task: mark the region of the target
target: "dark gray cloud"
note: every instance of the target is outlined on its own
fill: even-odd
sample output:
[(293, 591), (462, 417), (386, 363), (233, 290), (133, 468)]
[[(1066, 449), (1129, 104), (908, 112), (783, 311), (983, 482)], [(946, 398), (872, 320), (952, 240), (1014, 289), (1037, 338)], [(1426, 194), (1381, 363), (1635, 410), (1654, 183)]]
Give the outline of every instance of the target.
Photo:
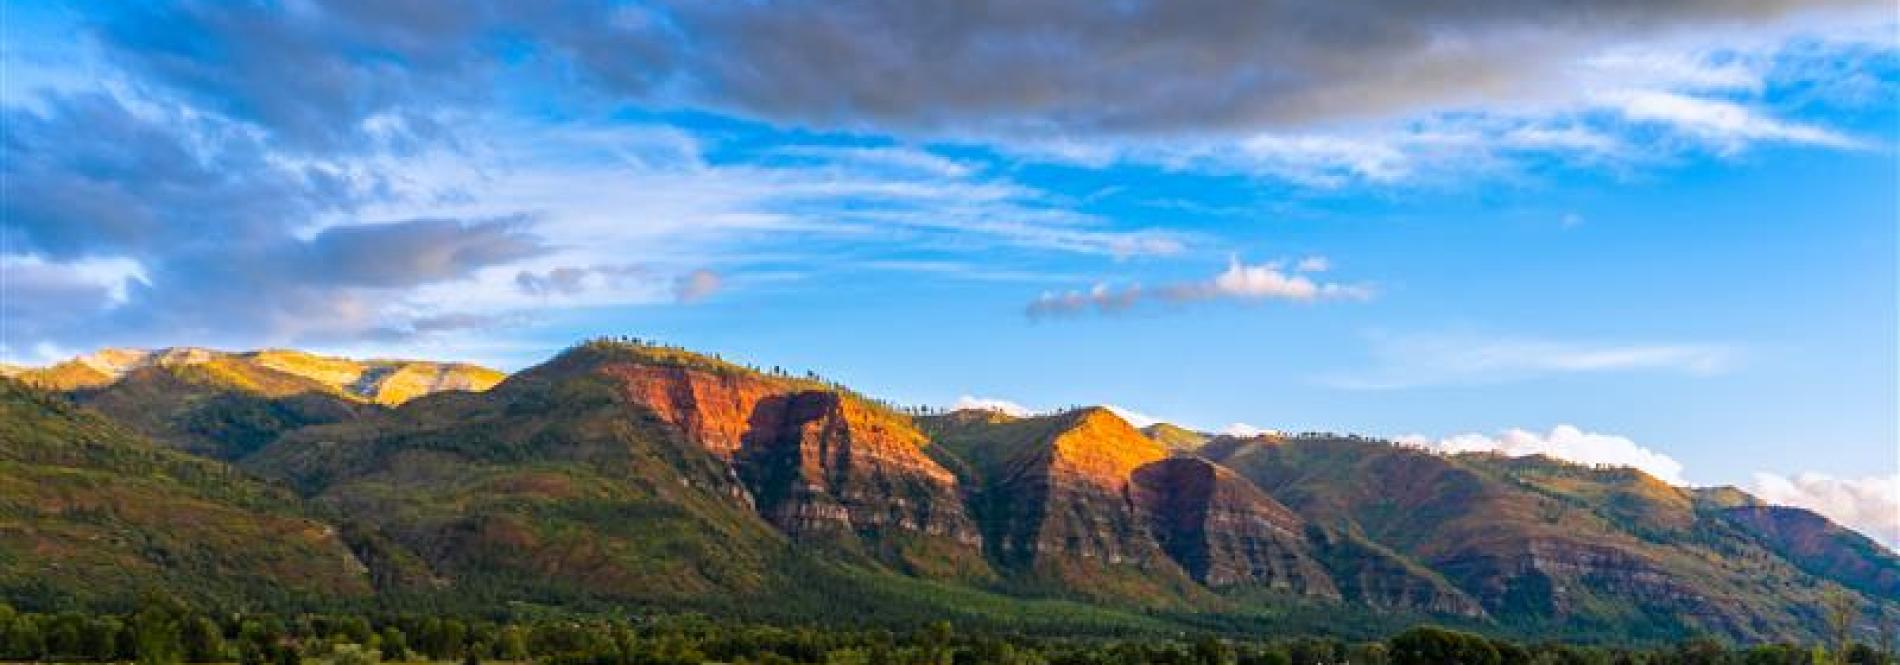
[(827, 125), (875, 124), (936, 129), (989, 128), (1071, 132), (1217, 132), (1402, 112), (1493, 97), (1533, 94), (1551, 65), (1608, 42), (1638, 39), (1675, 28), (1757, 23), (1829, 4), (1875, 6), (1862, 0), (1606, 0), (1590, 2), (1459, 0), (1447, 2), (1216, 0), (1112, 2), (1061, 0), (896, 3), (862, 0), (845, 2), (691, 3), (674, 12), (695, 47), (691, 74), (708, 102), (766, 116)]
[(523, 218), (465, 221), (446, 219), (424, 219), (399, 222), (330, 227), (319, 233), (307, 247), (305, 276), (312, 282), (332, 281), (338, 285), (399, 288), (457, 278), (484, 267), (504, 264), (545, 253), (548, 249), (537, 236), (525, 232)]
[(349, 211), (370, 195), (370, 185), (353, 184), (337, 171), (320, 166), (292, 167), (271, 162), (267, 148), (237, 127), (157, 109), (137, 115), (116, 99), (102, 94), (46, 97), (43, 110), (5, 109), (7, 159), (0, 166), (10, 189), (0, 200), (0, 209), (22, 249), (60, 258), (94, 255), (145, 257), (194, 245), (244, 245), (277, 241), (288, 225), (302, 223), (320, 214)]
[(788, 123), (933, 132), (1210, 133), (1277, 127), (1537, 95), (1557, 64), (1608, 43), (1642, 39), (1677, 29), (1769, 23), (1799, 11), (1841, 6), (1880, 7), (1869, 0), (1600, 0), (1592, 2), (1461, 0), (1442, 2), (1223, 0), (1104, 2), (1090, 0), (682, 2), (637, 4), (585, 1), (558, 3), (335, 0), (305, 4), (187, 3), (114, 14), (98, 21), (100, 38), (127, 67), (236, 116), (259, 122), (304, 145), (334, 145), (356, 134), (371, 116), (427, 132), (445, 107), (482, 97), (496, 75), (514, 71), (557, 83), (552, 88), (661, 105), (707, 108)]
[(329, 225), (311, 234), (305, 230), (325, 219), (346, 219), (364, 203), (385, 198), (372, 177), (367, 183), (318, 162), (279, 159), (249, 133), (224, 123), (159, 108), (133, 110), (110, 96), (47, 97), (39, 110), (5, 109), (7, 158), (0, 166), (8, 189), (0, 200), (0, 233), (7, 241), (5, 305), (0, 308), (16, 340), (56, 339), (68, 344), (241, 341), (346, 338), (386, 323), (386, 305), (406, 289), (465, 278), (481, 269), (548, 252), (525, 217), (469, 220), (419, 219)]

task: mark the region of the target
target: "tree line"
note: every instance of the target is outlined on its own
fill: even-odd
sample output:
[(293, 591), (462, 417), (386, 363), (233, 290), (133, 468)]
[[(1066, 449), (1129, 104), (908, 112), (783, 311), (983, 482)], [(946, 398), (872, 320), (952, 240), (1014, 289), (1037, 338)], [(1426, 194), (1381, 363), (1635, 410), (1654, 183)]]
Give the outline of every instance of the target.
[(430, 661), (478, 665), (484, 661), (533, 662), (555, 665), (696, 665), (704, 663), (775, 665), (1850, 665), (1897, 665), (1891, 647), (1848, 642), (1811, 645), (1779, 644), (1737, 646), (1697, 637), (1671, 646), (1616, 648), (1547, 642), (1529, 644), (1434, 626), (1416, 626), (1381, 641), (1347, 642), (1323, 636), (1255, 641), (1186, 636), (1088, 639), (960, 632), (941, 620), (912, 631), (864, 628), (786, 627), (717, 620), (700, 615), (660, 615), (644, 617), (548, 617), (499, 621), (443, 616), (202, 612), (165, 598), (151, 598), (131, 613), (19, 612), (0, 604), (0, 660), (20, 662), (134, 662), (146, 665), (235, 662), (244, 665), (346, 665)]

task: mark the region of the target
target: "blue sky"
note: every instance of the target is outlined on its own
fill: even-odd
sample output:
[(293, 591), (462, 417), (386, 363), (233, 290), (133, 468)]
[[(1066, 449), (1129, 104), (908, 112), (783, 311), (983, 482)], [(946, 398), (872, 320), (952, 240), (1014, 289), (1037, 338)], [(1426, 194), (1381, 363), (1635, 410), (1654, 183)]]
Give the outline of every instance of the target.
[(262, 3), (4, 4), (4, 62), (4, 358), (35, 364), (107, 346), (296, 346), (349, 354), (469, 359), (515, 370), (593, 334), (636, 334), (771, 365), (813, 369), (894, 401), (943, 405), (1001, 399), (1036, 410), (1097, 402), (1194, 426), (1366, 432), (1451, 449), (1489, 449), (1638, 465), (1679, 483), (1744, 485), (1774, 500), (1811, 506), (1891, 541), (1900, 540), (1900, 431), (1896, 431), (1896, 136), (1900, 62), (1890, 8), (1871, 2), (1438, 3), (1409, 9), (1374, 3), (1088, 3), (1051, 0), (946, 9), (927, 3), (416, 3), (303, 1)]

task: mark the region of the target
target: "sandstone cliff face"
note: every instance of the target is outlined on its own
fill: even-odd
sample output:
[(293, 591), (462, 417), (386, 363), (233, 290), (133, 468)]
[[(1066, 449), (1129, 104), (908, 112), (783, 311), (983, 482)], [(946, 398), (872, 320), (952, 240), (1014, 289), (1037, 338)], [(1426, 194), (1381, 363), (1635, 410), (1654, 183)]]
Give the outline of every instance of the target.
[(1134, 478), (1137, 468), (1167, 458), (1167, 450), (1104, 408), (1089, 408), (1051, 416), (1015, 418), (992, 413), (962, 412), (927, 419), (927, 429), (969, 488), (968, 504), (982, 531), (985, 554), (1023, 589), (1161, 604), (1204, 592), (1153, 537), (1152, 501), (1138, 500)]
[(1072, 557), (1105, 564), (1141, 564), (1161, 559), (1159, 546), (1147, 534), (1146, 508), (1132, 501), (1129, 490), (1135, 468), (1166, 457), (1163, 449), (1105, 409), (1088, 409), (1060, 415), (992, 423), (975, 423), (967, 441), (954, 438), (946, 442), (967, 466), (979, 489), (973, 500), (992, 556), (1007, 565), (1026, 565), (1048, 557)]
[(957, 478), (925, 454), (929, 441), (903, 418), (833, 390), (819, 389), (807, 383), (745, 372), (635, 361), (606, 362), (594, 370), (617, 386), (628, 402), (644, 407), (683, 437), (730, 464), (760, 515), (787, 534), (798, 538), (860, 544), (887, 561), (922, 574), (966, 574), (980, 546), (980, 533), (964, 511)]
[(1153, 533), (1163, 549), (1196, 580), (1211, 587), (1258, 586), (1337, 600), (1341, 596), (1325, 569), (1307, 554), (1304, 521), (1237, 475), (1203, 459), (1179, 457), (1146, 464), (1134, 472), (1136, 503), (1147, 508)]

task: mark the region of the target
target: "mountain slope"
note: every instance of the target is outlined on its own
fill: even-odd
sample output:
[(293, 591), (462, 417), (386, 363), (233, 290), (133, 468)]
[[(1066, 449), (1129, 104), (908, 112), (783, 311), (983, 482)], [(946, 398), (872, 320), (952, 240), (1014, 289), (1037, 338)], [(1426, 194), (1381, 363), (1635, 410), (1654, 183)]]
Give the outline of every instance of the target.
[[(935, 618), (1083, 620), (1107, 630), (1169, 622), (1252, 627), (1323, 617), (1365, 625), (1425, 617), (1534, 635), (1641, 640), (1705, 633), (1746, 640), (1810, 639), (1822, 630), (1821, 597), (1843, 586), (1894, 612), (1900, 557), (1808, 511), (1769, 507), (1733, 488), (1679, 489), (1631, 469), (1583, 467), (1543, 457), (1445, 456), (1359, 437), (1265, 435), (1245, 438), (1132, 426), (1102, 407), (1023, 419), (979, 410), (913, 418), (834, 384), (753, 369), (668, 347), (596, 340), (476, 393), (437, 366), (406, 370), (287, 352), (110, 352), (27, 373), (125, 421), (125, 428), (60, 396), (8, 382), (0, 452), (0, 599), (32, 606), (117, 604), (147, 585), (218, 603), (305, 607), (367, 597), (387, 606), (486, 608), (509, 600), (603, 609), (634, 605), (795, 618)], [(156, 432), (177, 448), (240, 459), (240, 467), (299, 493), (278, 491), (221, 463), (165, 449), (128, 429)]]
[(1805, 509), (1777, 506), (1754, 505), (1723, 508), (1717, 514), (1723, 519), (1758, 537), (1770, 548), (1804, 571), (1879, 598), (1900, 599), (1900, 556), (1863, 535), (1835, 524), (1823, 517)]
[(73, 605), (122, 606), (132, 604), (143, 590), (157, 589), (202, 603), (268, 603), (313, 602), (368, 595), (368, 576), (333, 527), (303, 516), (294, 497), (267, 487), (222, 464), (166, 450), (58, 396), (0, 378), (0, 598), (29, 608)]
[[(450, 393), (427, 397), (362, 420), (300, 430), (245, 461), (247, 467), (290, 482), (322, 504), (364, 522), (422, 560), (449, 584), (478, 585), (507, 593), (562, 596), (578, 594), (647, 602), (688, 603), (715, 596), (752, 597), (795, 584), (796, 559), (824, 551), (841, 562), (894, 568), (926, 577), (982, 576), (987, 573), (959, 504), (953, 478), (922, 454), (923, 439), (893, 414), (811, 382), (765, 376), (703, 357), (632, 345), (598, 343), (579, 346), (482, 394)], [(813, 550), (788, 549), (786, 538), (811, 543)]]
[(621, 344), (594, 344), (572, 351), (553, 365), (583, 366), (609, 381), (627, 403), (664, 423), (668, 436), (699, 448), (730, 465), (742, 491), (763, 517), (792, 538), (863, 554), (907, 572), (936, 577), (990, 576), (980, 553), (980, 535), (964, 510), (958, 479), (928, 454), (929, 440), (904, 416), (850, 392), (809, 380), (766, 374), (702, 356), (662, 348)]
[(269, 443), (281, 434), (304, 426), (349, 420), (381, 406), (396, 405), (420, 395), (447, 390), (485, 390), (503, 378), (499, 372), (468, 364), (413, 361), (357, 361), (282, 350), (230, 353), (194, 348), (174, 348), (157, 351), (109, 349), (44, 368), (22, 370), (16, 377), (28, 383), (72, 393), (76, 399), (149, 436), (189, 452), (226, 460), (235, 460)]
[(1164, 449), (1105, 408), (1094, 407), (1048, 416), (1017, 418), (987, 411), (965, 411), (923, 419), (922, 424), (969, 489), (971, 512), (982, 531), (986, 555), (1010, 576), (1017, 589), (1117, 601), (1160, 602), (1201, 594), (1201, 589), (1165, 552), (1151, 532), (1150, 506), (1133, 500), (1133, 477), (1139, 466), (1166, 458)]
[(1218, 442), (1203, 449), (1309, 519), (1385, 547), (1434, 570), (1480, 601), (1493, 617), (1521, 626), (1560, 625), (1577, 632), (1635, 636), (1704, 631), (1751, 639), (1813, 634), (1812, 611), (1827, 583), (1790, 565), (1749, 535), (1699, 513), (1691, 495), (1630, 469), (1591, 469), (1545, 459), (1467, 455), (1446, 457), (1363, 439), (1304, 437), (1274, 442)]
[(1142, 433), (1169, 450), (1179, 453), (1193, 452), (1210, 439), (1210, 435), (1168, 423), (1163, 422), (1150, 425), (1141, 429)]
[(1176, 457), (1148, 463), (1134, 470), (1134, 504), (1147, 506), (1153, 532), (1164, 550), (1197, 581), (1214, 588), (1254, 586), (1337, 600), (1341, 596), (1328, 573), (1309, 553), (1305, 541), (1306, 524), (1296, 514), (1228, 470), (1200, 458)]

